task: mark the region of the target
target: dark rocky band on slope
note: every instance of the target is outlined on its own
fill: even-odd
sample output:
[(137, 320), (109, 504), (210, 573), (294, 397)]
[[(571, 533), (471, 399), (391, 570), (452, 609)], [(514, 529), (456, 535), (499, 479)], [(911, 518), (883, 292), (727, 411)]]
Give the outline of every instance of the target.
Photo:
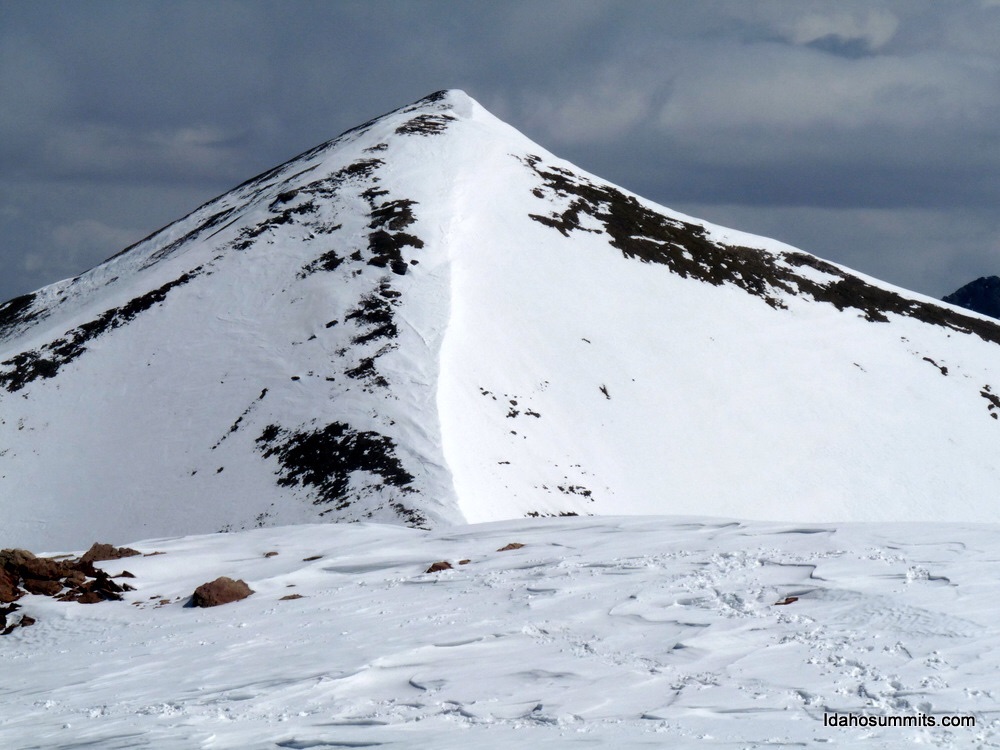
[[(560, 213), (530, 214), (533, 220), (556, 229), (566, 237), (573, 231), (596, 232), (581, 225), (581, 215), (586, 215), (602, 223), (614, 246), (627, 258), (665, 265), (680, 276), (716, 285), (731, 284), (777, 308), (783, 308), (782, 294), (804, 294), (819, 302), (831, 304), (839, 310), (855, 309), (871, 322), (888, 322), (888, 314), (894, 314), (965, 333), (974, 333), (987, 342), (1000, 343), (1000, 325), (966, 316), (938, 305), (906, 298), (890, 290), (875, 286), (807, 253), (794, 252), (772, 253), (761, 249), (729, 245), (710, 240), (703, 226), (669, 218), (609, 185), (598, 185), (564, 168), (544, 166), (540, 157), (531, 155), (523, 160), (544, 182), (533, 192), (538, 199), (553, 196), (571, 199), (568, 207)], [(833, 281), (820, 283), (795, 271), (804, 265), (834, 277)]]

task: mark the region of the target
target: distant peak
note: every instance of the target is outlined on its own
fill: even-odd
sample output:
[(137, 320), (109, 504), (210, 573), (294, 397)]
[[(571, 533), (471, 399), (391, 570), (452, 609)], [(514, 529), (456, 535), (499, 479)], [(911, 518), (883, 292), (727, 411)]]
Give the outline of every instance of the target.
[(943, 301), (995, 318), (1000, 318), (1000, 277), (994, 275), (981, 277), (965, 285), (951, 294), (944, 297)]

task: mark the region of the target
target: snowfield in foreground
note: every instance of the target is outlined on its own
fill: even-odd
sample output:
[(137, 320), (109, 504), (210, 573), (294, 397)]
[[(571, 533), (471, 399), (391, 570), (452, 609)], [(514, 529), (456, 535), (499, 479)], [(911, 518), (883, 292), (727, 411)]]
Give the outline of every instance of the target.
[[(125, 601), (86, 605), (27, 595), (19, 603), (38, 622), (0, 639), (0, 746), (7, 748), (386, 748), (627, 747), (1000, 747), (1000, 721), (995, 694), (1000, 655), (995, 609), (1000, 590), (1000, 546), (997, 525), (851, 524), (805, 526), (699, 518), (574, 518), (509, 521), (426, 531), (376, 524), (309, 525), (150, 541), (130, 546), (166, 554), (99, 563), (108, 573), (135, 573)], [(207, 610), (183, 606), (197, 585), (222, 575), (246, 580), (255, 592), (249, 599)], [(934, 719), (935, 727), (838, 728), (823, 724), (832, 713)], [(973, 717), (974, 727), (943, 728), (945, 716)], [(452, 563), (447, 571), (425, 573), (436, 560)]]

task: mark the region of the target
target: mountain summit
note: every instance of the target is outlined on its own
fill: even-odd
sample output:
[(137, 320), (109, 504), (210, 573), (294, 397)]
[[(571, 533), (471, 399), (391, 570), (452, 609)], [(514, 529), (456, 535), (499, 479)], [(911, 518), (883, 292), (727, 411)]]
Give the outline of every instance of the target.
[(1000, 325), (868, 278), (778, 242), (707, 224), (656, 205), (558, 159), (457, 91), (440, 92), (359, 126), (233, 189), (82, 275), (0, 305), (0, 544), (49, 548), (306, 521), (384, 521), (423, 526), (539, 515), (588, 514), (703, 514), (789, 520), (953, 519), (1000, 521), (995, 443), (1000, 435)]

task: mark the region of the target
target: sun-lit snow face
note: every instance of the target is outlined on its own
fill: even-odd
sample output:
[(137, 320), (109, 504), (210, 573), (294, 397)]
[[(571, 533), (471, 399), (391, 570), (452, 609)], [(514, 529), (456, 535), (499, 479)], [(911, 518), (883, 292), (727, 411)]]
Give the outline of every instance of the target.
[(995, 519), (1000, 478), (992, 457), (999, 414), (998, 325), (869, 279), (777, 242), (706, 224), (636, 197), (551, 155), (459, 92), (440, 92), (361, 126), (239, 186), (83, 275), (0, 305), (0, 486), (7, 544), (48, 546), (307, 521), (383, 521), (417, 526), (526, 516), (695, 512), (745, 517), (815, 520), (880, 518)]

